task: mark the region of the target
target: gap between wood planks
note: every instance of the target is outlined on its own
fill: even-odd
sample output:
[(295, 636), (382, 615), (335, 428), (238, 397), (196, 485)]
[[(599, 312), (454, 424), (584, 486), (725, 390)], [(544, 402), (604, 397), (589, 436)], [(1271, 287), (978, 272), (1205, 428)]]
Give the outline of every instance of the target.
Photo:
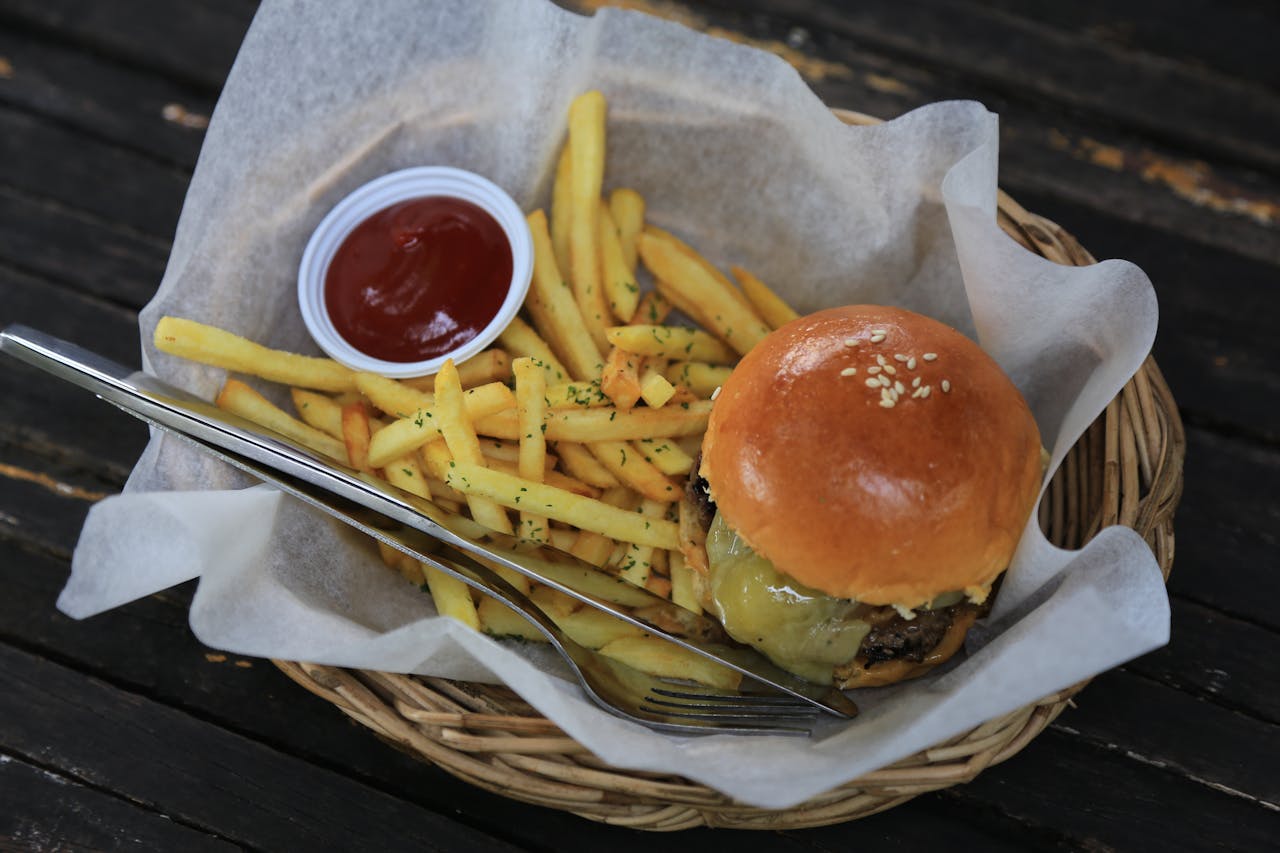
[(1174, 769), (1167, 761), (1149, 758), (1115, 743), (1111, 743), (1087, 736), (1078, 730), (1058, 722), (1053, 722), (1049, 728), (1077, 738), (1110, 752), (1121, 754), (1126, 758), (1174, 775), (1178, 778), (1188, 779), (1215, 791), (1247, 801), (1273, 812), (1280, 812), (1280, 804), (1271, 802), (1220, 783), (1202, 778), (1181, 768)]
[[(226, 849), (252, 851), (257, 850), (220, 835), (216, 831), (192, 825), (178, 817), (117, 793), (110, 789), (29, 756), (18, 754), (0, 746), (0, 776), (9, 767), (21, 767), (55, 785), (75, 788), (98, 795), (102, 799), (122, 807), (116, 814), (103, 817), (114, 822), (133, 811), (165, 821), (161, 826), (170, 825), (194, 832), (199, 838), (182, 838), (152, 839), (154, 843), (187, 844), (197, 843), (203, 838), (217, 841), (227, 845)], [(26, 836), (20, 833), (9, 836), (9, 840), (20, 843), (30, 842), (37, 848), (51, 847), (68, 841), (64, 824), (61, 819), (56, 826), (40, 831), (40, 837)], [(68, 805), (66, 792), (59, 792), (56, 801), (64, 819)], [(131, 824), (118, 828), (132, 836), (136, 828)], [(72, 806), (70, 812), (79, 815), (83, 809)], [(142, 840), (131, 836), (128, 841), (138, 843)], [(124, 842), (124, 838), (116, 838), (117, 843)]]

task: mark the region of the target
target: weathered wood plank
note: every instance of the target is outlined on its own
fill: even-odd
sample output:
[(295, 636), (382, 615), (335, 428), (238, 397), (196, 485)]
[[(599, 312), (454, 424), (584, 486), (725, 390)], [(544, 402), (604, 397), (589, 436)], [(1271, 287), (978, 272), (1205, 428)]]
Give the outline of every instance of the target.
[(3, 793), (4, 808), (0, 810), (0, 848), (11, 850), (140, 850), (230, 851), (242, 848), (208, 834), (184, 826), (164, 815), (155, 813), (78, 783), (73, 778), (36, 767), (12, 756), (0, 753), (0, 789)]
[(200, 119), (207, 121), (214, 101), (206, 92), (192, 89), (167, 76), (127, 67), (76, 47), (60, 44), (44, 35), (0, 28), (0, 56), (8, 62), (8, 72), (0, 78), (0, 101), (74, 126), (87, 134), (106, 139), (189, 169), (194, 165), (203, 137)]
[[(985, 802), (997, 802), (1009, 815), (1052, 826), (1081, 841), (1079, 849), (1112, 850), (1200, 851), (1207, 848), (1246, 851), (1268, 849), (1273, 845), (1277, 814), (1254, 802), (1216, 790), (1168, 770), (1145, 766), (1126, 754), (1123, 744), (1112, 748), (1088, 745), (1066, 732), (1051, 728), (1040, 735), (1029, 747), (1000, 766), (998, 772), (986, 772), (968, 784), (947, 789), (943, 795), (980, 809)], [(1184, 740), (1194, 740), (1194, 733), (1183, 732)]]
[(44, 197), (63, 205), (109, 219), (164, 240), (171, 239), (189, 180), (186, 171), (157, 163), (153, 158), (113, 145), (93, 140), (80, 133), (7, 106), (0, 106), (0, 182), (30, 195)]
[(16, 649), (0, 646), (0, 671), (7, 688), (0, 696), (0, 748), (115, 793), (236, 842), (264, 849), (344, 850), (356, 848), (395, 848), (409, 841), (429, 850), (516, 850), (511, 845), (334, 773), (282, 754), (227, 731)]
[(58, 40), (87, 53), (96, 53), (183, 81), (213, 94), (219, 91), (257, 6), (250, 2), (220, 2), (216, 0), (188, 0), (179, 7), (165, 0), (122, 0), (108, 4), (83, 3), (76, 0), (7, 0), (0, 12), (0, 21), (15, 31), (32, 31)]
[(1170, 581), (1170, 591), (1275, 632), (1280, 630), (1280, 619), (1274, 604), (1280, 597), (1280, 573), (1276, 573), (1277, 532), (1280, 528), (1280, 505), (1274, 501), (1275, 484), (1280, 481), (1280, 456), (1273, 449), (1233, 440), (1194, 428), (1188, 430), (1186, 488), (1177, 514), (1178, 556)]
[(1078, 0), (1069, 5), (1045, 0), (982, 0), (982, 6), (998, 9), (1127, 51), (1136, 51), (1168, 58), (1194, 68), (1203, 68), (1280, 89), (1280, 66), (1275, 62), (1274, 47), (1280, 36), (1280, 18), (1276, 6), (1237, 0), (1181, 0), (1176, 5), (1158, 0)]
[[(1280, 725), (1280, 694), (1275, 684), (1276, 661), (1280, 660), (1280, 634), (1249, 622), (1236, 619), (1207, 607), (1175, 596), (1172, 601), (1172, 628), (1170, 645), (1126, 665), (1128, 669), (1228, 708), (1242, 712), (1275, 725)], [(1181, 558), (1175, 564), (1175, 572), (1180, 572)]]
[(33, 196), (0, 186), (0, 262), (41, 277), (137, 310), (148, 302), (162, 278), (169, 250), (169, 241), (145, 235), (112, 222), (68, 207), (41, 196)]
[[(24, 552), (18, 542), (0, 542), (0, 625), (0, 639), (121, 685), (148, 698), (181, 709), (303, 759), (370, 783), (400, 798), (438, 812), (456, 815), (467, 824), (524, 845), (570, 851), (611, 849), (649, 853), (652, 837), (641, 833), (623, 833), (550, 810), (536, 810), (461, 783), (436, 768), (414, 760), (380, 742), (328, 704), (305, 693), (265, 661), (220, 653), (202, 646), (187, 629), (186, 612), (192, 590), (190, 584), (79, 623), (55, 611), (54, 602), (68, 572), (65, 562), (40, 553)], [(878, 818), (866, 850), (895, 849), (901, 839), (944, 835), (984, 849), (1027, 849), (1012, 843), (1023, 829), (1022, 822), (1003, 819), (996, 810), (976, 822), (967, 811), (937, 797), (928, 797)], [(772, 837), (777, 849), (836, 849), (847, 836), (835, 827)], [(686, 845), (673, 848), (695, 850), (715, 836), (697, 832), (678, 836)]]
[(1180, 145), (1273, 169), (1280, 165), (1280, 151), (1268, 141), (1280, 137), (1280, 98), (1264, 86), (1183, 65), (1172, 60), (1130, 51), (964, 0), (921, 0), (908, 6), (888, 0), (865, 0), (856, 4), (835, 4), (818, 0), (755, 0), (732, 5), (735, 10), (784, 15), (794, 24), (847, 37), (916, 66), (964, 76), (992, 89), (1070, 109), (1087, 111), (1143, 133), (1177, 141)]
[[(88, 393), (5, 357), (0, 370), (0, 398), (6, 402), (0, 413), (0, 439), (29, 447), (32, 451), (46, 455), (70, 454), (80, 464), (109, 478), (122, 479), (146, 443), (147, 430), (139, 421), (99, 401)], [(16, 321), (72, 341), (132, 367), (141, 362), (135, 313), (0, 266), (0, 328)]]
[[(1280, 726), (1227, 710), (1203, 698), (1194, 697), (1126, 670), (1104, 673), (1076, 698), (1076, 708), (1066, 710), (1053, 725), (1103, 748), (1119, 750), (1136, 761), (1173, 772), (1219, 790), (1227, 790), (1280, 811), (1280, 782), (1275, 773), (1275, 757), (1280, 754)], [(1187, 743), (1186, 732), (1196, 732), (1193, 743)]]

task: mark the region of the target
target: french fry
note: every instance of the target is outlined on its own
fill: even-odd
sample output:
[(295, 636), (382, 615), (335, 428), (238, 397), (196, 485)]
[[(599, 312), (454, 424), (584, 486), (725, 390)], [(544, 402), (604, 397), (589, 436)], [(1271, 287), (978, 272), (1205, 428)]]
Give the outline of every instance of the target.
[(425, 564), (419, 564), (438, 612), (442, 615), (450, 617), (478, 631), (481, 629), (481, 623), (471, 596), (469, 587), (461, 581)]
[(548, 586), (539, 585), (530, 592), (530, 598), (540, 609), (554, 620), (567, 616), (583, 605), (574, 598)]
[(342, 407), (341, 412), (342, 435), (351, 467), (358, 470), (368, 470), (367, 460), (371, 434), (370, 421), (364, 401), (357, 401)]
[(552, 192), (550, 229), (553, 248), (558, 268), (566, 274), (570, 271), (569, 237), (571, 229), (572, 205), (572, 159), (570, 142), (566, 140), (559, 154)]
[(291, 397), (300, 418), (309, 425), (335, 438), (341, 439), (343, 435), (342, 420), (342, 407), (332, 398), (326, 395), (297, 388), (291, 388)]
[(624, 637), (613, 641), (599, 649), (601, 654), (645, 672), (668, 678), (688, 680), (727, 690), (737, 690), (741, 682), (740, 674), (693, 652), (659, 638), (650, 636)]
[(731, 266), (731, 272), (741, 285), (742, 292), (757, 313), (774, 330), (800, 315), (758, 278), (746, 269), (738, 266)]
[[(580, 531), (568, 552), (580, 559), (598, 567), (604, 567), (617, 544), (611, 539), (598, 533), (587, 531)], [(600, 498), (603, 503), (622, 509), (631, 510), (636, 507), (639, 497), (628, 487), (617, 487), (606, 491)]]
[[(499, 439), (485, 438), (481, 443), (482, 454), (488, 459), (500, 460), (510, 463), (515, 463), (519, 461), (519, 442), (510, 442)], [(544, 467), (548, 470), (555, 467), (559, 457), (547, 452), (544, 456)]]
[(771, 331), (765, 323), (701, 264), (668, 241), (645, 233), (638, 236), (638, 248), (645, 265), (662, 281), (700, 307), (700, 318), (712, 332), (731, 346), (740, 354), (745, 354)]
[(658, 370), (650, 359), (640, 377), (640, 393), (646, 404), (653, 408), (660, 408), (673, 398), (676, 389)]
[(346, 449), (341, 441), (293, 417), (277, 407), (256, 391), (239, 380), (228, 379), (214, 402), (218, 407), (251, 421), (294, 442), (345, 464), (349, 462)]
[(485, 497), (503, 506), (517, 510), (532, 508), (552, 519), (603, 535), (616, 540), (669, 548), (679, 547), (679, 531), (676, 523), (661, 519), (647, 519), (637, 513), (621, 510), (594, 499), (588, 498), (545, 484), (534, 483), (480, 466), (457, 461), (450, 470), (445, 483), (470, 496)]
[[(447, 360), (435, 378), (436, 414), (440, 431), (455, 462), (470, 467), (484, 467), (484, 462), (476, 433), (473, 428), (464, 405), (465, 394), (458, 380), (457, 371), (451, 360)], [(468, 494), (468, 504), (473, 519), (484, 526), (502, 533), (510, 534), (514, 532), (507, 514), (499, 505), (483, 496)], [(447, 477), (445, 482), (457, 488)]]
[[(602, 490), (560, 472), (552, 470), (545, 470), (541, 482), (585, 497), (596, 498), (600, 496)], [(517, 464), (503, 460), (486, 457), (486, 467), (517, 477), (521, 476)]]
[(566, 285), (563, 271), (556, 264), (545, 216), (539, 209), (528, 215), (527, 220), (534, 245), (534, 271), (527, 305), (540, 331), (547, 336), (551, 348), (560, 355), (572, 378), (579, 381), (599, 377), (602, 361), (601, 351), (573, 293)]
[(484, 632), (499, 638), (511, 637), (535, 642), (546, 643), (547, 639), (527, 618), (505, 604), (493, 598), (484, 596), (477, 606), (477, 614)]
[(618, 486), (620, 482), (600, 464), (585, 446), (571, 442), (558, 442), (555, 446), (567, 472), (578, 480), (593, 486), (606, 489)]
[[(493, 382), (507, 382), (511, 377), (510, 356), (502, 349), (488, 349), (457, 365), (460, 381), (463, 387), (468, 389)], [(434, 384), (434, 376), (424, 376), (399, 380), (405, 385), (424, 392), (431, 392)]]
[(704, 270), (721, 284), (727, 292), (745, 308), (749, 310), (754, 310), (743, 292), (720, 270), (693, 247), (672, 233), (655, 225), (650, 224), (645, 226), (644, 232), (650, 235), (664, 240), (679, 250), (690, 259), (698, 263)]
[(311, 357), (268, 348), (227, 331), (190, 320), (167, 316), (160, 319), (154, 331), (154, 345), (161, 351), (195, 361), (289, 385), (332, 392), (354, 389), (354, 372), (332, 359)]
[[(626, 545), (626, 550), (618, 567), (620, 576), (637, 586), (646, 587), (650, 578), (652, 566), (652, 557), (655, 549), (651, 546), (633, 544)], [(670, 503), (657, 500), (645, 499), (640, 506), (640, 514), (648, 518), (657, 519), (665, 519)]]
[[(668, 577), (660, 574), (655, 571), (650, 573), (645, 583), (645, 588), (656, 595), (663, 598), (670, 598), (672, 583)], [(658, 553), (666, 553), (659, 551)]]
[(673, 304), (659, 290), (651, 290), (643, 294), (635, 312), (628, 323), (638, 325), (661, 325), (666, 319), (674, 308)]
[(414, 455), (406, 455), (389, 463), (384, 469), (385, 477), (390, 484), (427, 500), (432, 500), (432, 495), (428, 479), (424, 475), (418, 462)]
[[(547, 409), (545, 372), (531, 359), (526, 357), (515, 360), (512, 367), (515, 378), (519, 435), (518, 472), (521, 478), (541, 483), (545, 477), (546, 443), (543, 428)], [(544, 543), (548, 541), (548, 525), (546, 517), (523, 509), (519, 515), (519, 535), (530, 541)]]
[(645, 460), (652, 464), (663, 473), (672, 476), (686, 476), (692, 468), (693, 458), (670, 439), (642, 439), (633, 443), (637, 450), (641, 452)]
[(579, 532), (563, 527), (552, 526), (549, 532), (550, 540), (550, 546), (556, 550), (568, 553), (571, 549), (579, 533)]
[(628, 443), (621, 441), (590, 442), (586, 446), (601, 464), (618, 480), (651, 500), (670, 502), (679, 496), (680, 491), (669, 478), (653, 465), (645, 460), (642, 453)]
[[(622, 411), (612, 407), (556, 410), (548, 412), (546, 437), (550, 441), (588, 442), (593, 441), (625, 441), (643, 438), (663, 438), (697, 434), (705, 431), (711, 408), (710, 401), (695, 401), (666, 406), (661, 409), (636, 408), (629, 411)], [(509, 409), (479, 418), (474, 423), (477, 434), (515, 441), (520, 434), (515, 410)], [(374, 446), (383, 434), (404, 422), (390, 425), (374, 436)], [(370, 464), (377, 465), (373, 449)]]
[(687, 497), (680, 500), (678, 510), (679, 550), (683, 556), (684, 564), (691, 570), (705, 576), (709, 569), (708, 560), (705, 548), (706, 532), (698, 520), (698, 513)]
[(605, 154), (605, 98), (597, 91), (589, 91), (575, 98), (569, 109), (569, 143), (572, 162), (570, 173), (571, 206), (569, 251), (572, 287), (584, 320), (598, 349), (602, 351), (608, 347), (603, 332), (607, 326), (608, 304), (600, 279), (599, 228), (598, 223)]
[(643, 197), (633, 189), (620, 188), (613, 191), (609, 199), (610, 211), (617, 227), (622, 251), (629, 270), (634, 278), (638, 257), (635, 241), (638, 234), (642, 231), (644, 226), (645, 204)]
[(517, 317), (500, 333), (499, 340), (513, 357), (531, 357), (537, 359), (547, 374), (548, 384), (563, 383), (573, 378), (568, 370), (553, 353), (546, 341), (527, 323)]
[[(381, 467), (391, 460), (411, 452), (440, 435), (436, 414), (438, 406), (433, 396), (431, 407), (409, 409), (409, 417), (399, 418), (374, 434), (370, 444), (368, 464), (375, 468)], [(510, 389), (500, 383), (492, 383), (462, 392), (466, 415), (473, 420), (510, 410), (514, 418), (515, 397)], [(371, 394), (370, 399), (380, 410), (385, 403), (402, 402), (397, 391), (397, 398), (380, 400)], [(512, 436), (498, 436), (515, 439), (518, 430), (513, 420)], [(421, 394), (401, 385), (406, 392)], [(389, 405), (393, 412), (398, 411), (397, 405)], [(376, 391), (383, 390), (370, 385)], [(394, 380), (381, 380), (388, 383)]]
[(634, 268), (628, 266), (620, 240), (618, 229), (607, 204), (601, 201), (599, 215), (599, 248), (601, 260), (602, 283), (612, 315), (619, 321), (625, 323), (631, 321), (639, 302), (639, 286), (635, 279)]
[(551, 618), (576, 642), (589, 648), (597, 649), (621, 638), (643, 636), (643, 631), (634, 625), (591, 607), (582, 607), (567, 614)]
[[(543, 576), (598, 599), (625, 607), (639, 608), (653, 605), (652, 600), (647, 594), (621, 579), (606, 573), (583, 567), (576, 563), (571, 564), (559, 560), (542, 558), (534, 556), (526, 556)], [(570, 531), (552, 528), (555, 532), (573, 535)], [(561, 551), (567, 550), (556, 546)]]
[(708, 399), (714, 391), (725, 383), (732, 371), (731, 367), (713, 365), (702, 362), (681, 361), (671, 363), (663, 373), (669, 381), (686, 387), (699, 398)]
[(668, 563), (672, 587), (671, 592), (671, 600), (677, 605), (698, 614), (703, 612), (701, 601), (695, 586), (696, 573), (687, 567), (682, 553), (678, 551), (670, 551), (668, 559)]
[(721, 365), (735, 364), (739, 356), (730, 347), (706, 332), (681, 326), (639, 325), (612, 327), (606, 333), (611, 344), (626, 351), (640, 355), (664, 358), (697, 360)]
[(655, 284), (656, 292), (677, 310), (691, 319), (699, 326), (703, 328), (709, 328), (710, 324), (702, 307), (690, 300), (686, 296), (666, 282), (656, 279)]
[(562, 408), (580, 408), (606, 406), (613, 402), (603, 392), (601, 382), (597, 380), (587, 382), (572, 382), (553, 385), (547, 387), (545, 396), (547, 408), (551, 409)]
[(614, 346), (610, 351), (602, 373), (601, 390), (619, 409), (628, 410), (635, 406), (641, 395), (639, 370), (644, 358)]

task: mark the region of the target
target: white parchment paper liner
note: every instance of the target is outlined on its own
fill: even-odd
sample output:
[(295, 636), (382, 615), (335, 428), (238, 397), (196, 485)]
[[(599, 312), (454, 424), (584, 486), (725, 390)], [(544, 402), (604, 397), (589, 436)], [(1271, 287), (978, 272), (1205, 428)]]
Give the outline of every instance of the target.
[[(141, 318), (145, 366), (167, 380), (211, 398), (224, 374), (157, 353), (149, 342), (157, 318), (170, 313), (212, 323), (272, 346), (315, 353), (296, 311), (294, 277), (307, 236), (331, 205), (367, 179), (410, 165), (443, 164), (478, 170), (508, 190), (525, 209), (544, 205), (570, 99), (587, 88), (601, 88), (610, 102), (607, 187), (634, 186), (649, 200), (651, 220), (679, 232), (716, 261), (750, 267), (802, 310), (858, 302), (890, 302), (932, 314), (977, 338), (1013, 377), (1035, 412), (1054, 465), (1140, 365), (1154, 338), (1157, 314), (1153, 290), (1140, 269), (1119, 260), (1079, 269), (1056, 266), (1018, 247), (995, 226), (997, 119), (975, 102), (933, 104), (876, 128), (845, 128), (781, 59), (634, 13), (607, 11), (585, 20), (537, 0), (466, 1), (264, 2), (242, 48), (209, 129), (161, 287)], [(813, 739), (664, 736), (614, 718), (585, 700), (546, 649), (492, 641), (435, 616), (429, 600), (380, 566), (370, 542), (179, 444), (157, 436), (139, 461), (123, 495), (97, 504), (86, 524), (59, 607), (74, 617), (87, 616), (199, 576), (190, 624), (203, 643), (235, 653), (505, 683), (599, 756), (621, 767), (680, 773), (756, 806), (784, 808), (1166, 643), (1169, 609), (1157, 565), (1138, 535), (1122, 527), (1105, 530), (1081, 552), (1058, 551), (1030, 522), (991, 619), (973, 633), (967, 659), (930, 679), (856, 695), (864, 714), (851, 724), (827, 723)]]

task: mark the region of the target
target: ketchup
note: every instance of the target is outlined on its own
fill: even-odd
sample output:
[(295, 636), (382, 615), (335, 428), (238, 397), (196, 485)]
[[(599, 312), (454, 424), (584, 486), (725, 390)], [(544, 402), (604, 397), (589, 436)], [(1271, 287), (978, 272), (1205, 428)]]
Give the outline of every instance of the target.
[(513, 265), (511, 248), (504, 232), (492, 216), (476, 205), (460, 199), (441, 196), (410, 199), (381, 210), (359, 224), (341, 243), (326, 272), (323, 298), (336, 331), (355, 348), (372, 357), (391, 362), (415, 362), (440, 357), (472, 340), (496, 317), (510, 288)]

